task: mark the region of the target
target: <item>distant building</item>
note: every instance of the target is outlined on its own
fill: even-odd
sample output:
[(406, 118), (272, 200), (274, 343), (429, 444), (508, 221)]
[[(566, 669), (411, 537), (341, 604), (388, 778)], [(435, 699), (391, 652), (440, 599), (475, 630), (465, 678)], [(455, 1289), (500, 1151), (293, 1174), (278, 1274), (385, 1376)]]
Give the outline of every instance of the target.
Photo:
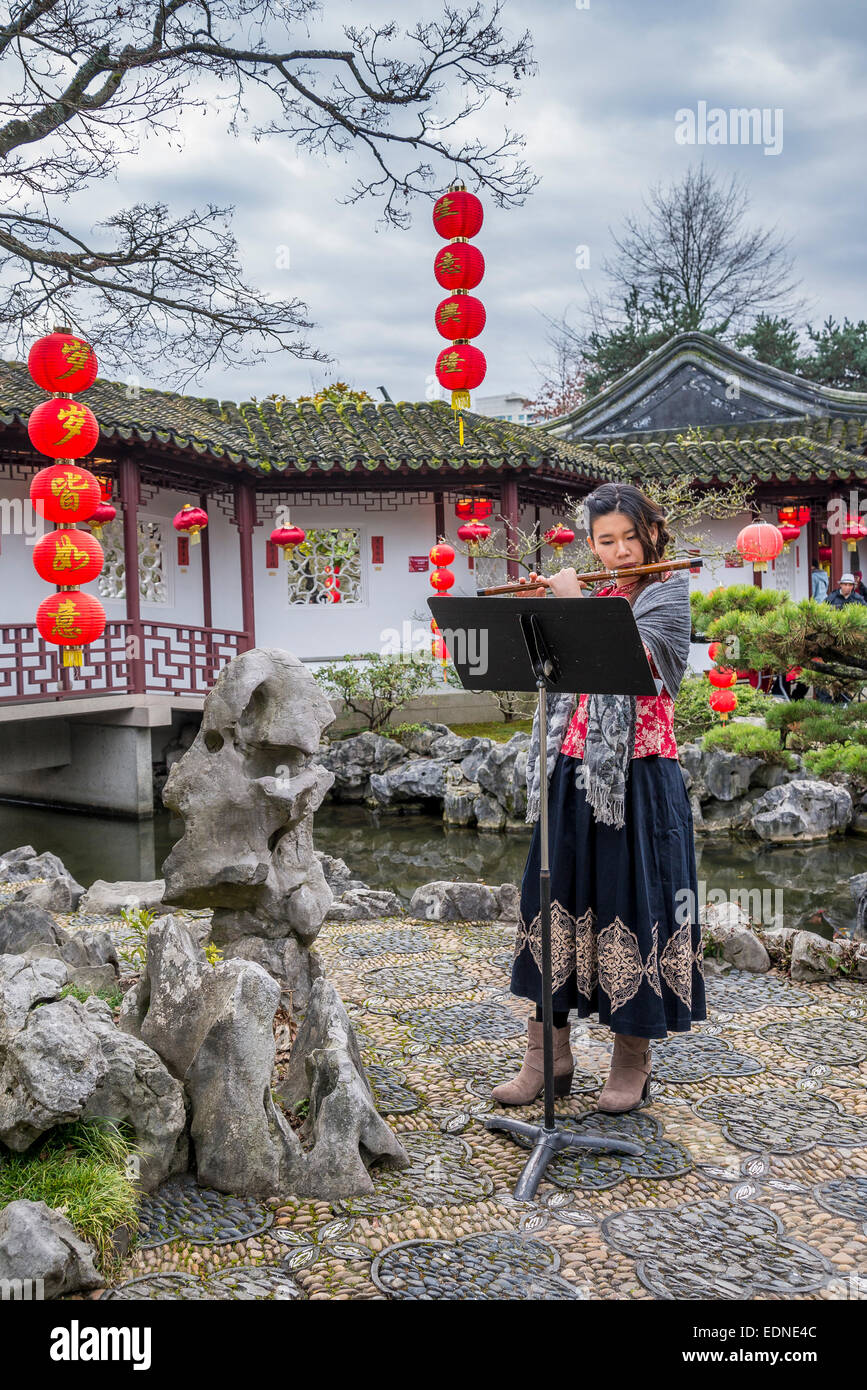
[(472, 410), (477, 414), (523, 425), (531, 425), (538, 422), (538, 417), (533, 408), (532, 400), (518, 393), (507, 393), (502, 395), (474, 398)]

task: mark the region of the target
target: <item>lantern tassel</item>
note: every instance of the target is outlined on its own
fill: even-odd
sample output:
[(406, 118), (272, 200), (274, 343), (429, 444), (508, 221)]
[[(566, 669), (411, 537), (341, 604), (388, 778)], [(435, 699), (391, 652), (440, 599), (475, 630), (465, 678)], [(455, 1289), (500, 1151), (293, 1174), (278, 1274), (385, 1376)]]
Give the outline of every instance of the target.
[(200, 545), (200, 529), (195, 527), (190, 529), (190, 541), (191, 545)]
[(62, 665), (65, 667), (81, 667), (83, 655), (81, 647), (64, 647)]
[(463, 409), (469, 409), (471, 405), (471, 396), (469, 390), (464, 389), (452, 390), (451, 401), (451, 408), (455, 411), (459, 411)]

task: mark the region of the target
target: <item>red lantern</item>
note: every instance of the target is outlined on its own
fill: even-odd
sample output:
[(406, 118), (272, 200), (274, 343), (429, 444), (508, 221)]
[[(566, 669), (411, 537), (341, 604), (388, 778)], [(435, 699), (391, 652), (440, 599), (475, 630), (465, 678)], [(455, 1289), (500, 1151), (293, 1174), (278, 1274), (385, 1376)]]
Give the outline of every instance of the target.
[(455, 582), (455, 576), (449, 569), (435, 569), (430, 576), (430, 583), (438, 592), (445, 592), (453, 586)]
[(730, 712), (737, 708), (738, 699), (732, 690), (717, 690), (712, 691), (709, 697), (709, 705), (711, 709), (720, 714), (724, 724)]
[(475, 338), (485, 328), (486, 312), (482, 303), (477, 297), (466, 294), (452, 296), (439, 304), (435, 312), (435, 325), (442, 336), (451, 340)]
[(491, 533), (491, 529), (483, 523), (474, 520), (466, 523), (459, 527), (457, 532), (458, 538), (476, 549), (480, 541), (488, 538)]
[(455, 560), (455, 552), (453, 548), (447, 544), (443, 543), (438, 543), (429, 551), (429, 558), (435, 569), (440, 567), (445, 568)]
[(63, 647), (63, 666), (82, 665), (81, 647), (99, 638), (105, 629), (106, 615), (99, 601), (90, 594), (73, 590), (67, 590), (52, 595), (44, 600), (37, 609), (36, 626), (46, 642)]
[(89, 519), (89, 523), (93, 532), (97, 537), (101, 537), (102, 528), (115, 519), (117, 514), (114, 506), (109, 503), (102, 501)]
[(81, 338), (67, 331), (55, 330), (52, 334), (36, 341), (31, 348), (28, 357), (28, 368), (32, 378), (42, 389), (55, 393), (74, 394), (88, 389), (96, 378), (98, 366), (93, 348)]
[(819, 546), (818, 551), (819, 560), (827, 563), (831, 561), (832, 557), (832, 546)]
[(485, 265), (481, 251), (474, 244), (458, 242), (441, 248), (434, 261), (434, 273), (437, 281), (445, 290), (454, 291), (460, 289), (470, 290), (476, 287), (483, 278)]
[(31, 442), (37, 451), (58, 459), (77, 459), (90, 453), (98, 442), (99, 426), (93, 413), (85, 404), (63, 397), (45, 401), (34, 409), (28, 420), (28, 434)]
[(848, 551), (856, 552), (858, 540), (867, 536), (867, 521), (863, 520), (856, 514), (848, 514), (845, 525), (841, 530), (842, 538), (846, 541)]
[(731, 688), (736, 683), (737, 677), (737, 673), (732, 668), (723, 668), (709, 670), (708, 677), (711, 685), (720, 690)]
[(778, 523), (802, 527), (808, 523), (811, 517), (811, 509), (807, 506), (790, 505), (778, 509)]
[(785, 679), (790, 682), (798, 680), (798, 679), (802, 673), (802, 667), (798, 666), (794, 666), (785, 673)]
[(189, 534), (191, 545), (196, 545), (200, 543), (200, 531), (208, 525), (208, 517), (205, 511), (190, 504), (185, 504), (181, 511), (173, 518), (173, 525), (177, 532)]
[(776, 558), (783, 549), (783, 537), (777, 527), (765, 522), (756, 522), (743, 529), (736, 538), (736, 547), (745, 560), (753, 563), (756, 570), (760, 572), (766, 569), (768, 560)]
[(33, 553), (33, 564), (40, 577), (48, 583), (64, 586), (75, 586), (91, 582), (102, 571), (104, 560), (103, 552), (99, 543), (90, 533), (72, 528), (63, 528), (44, 535), (35, 545)]
[(73, 463), (57, 463), (41, 470), (32, 478), (30, 486), (30, 498), (38, 515), (49, 521), (71, 524), (86, 520), (93, 516), (100, 504), (101, 499), (99, 481), (89, 470)]
[(724, 645), (720, 642), (716, 641), (711, 643), (708, 648), (708, 655), (711, 661), (719, 661), (724, 653)]
[(435, 201), (433, 212), (433, 225), (438, 234), (445, 239), (471, 237), (477, 234), (483, 223), (483, 209), (480, 200), (473, 194), (461, 187), (447, 192)]
[(784, 522), (778, 528), (783, 538), (784, 545), (784, 549), (788, 549), (789, 545), (800, 536), (801, 530), (800, 526)]
[(470, 403), (469, 392), (480, 385), (486, 374), (486, 360), (481, 350), (469, 344), (455, 344), (442, 350), (436, 360), (435, 371), (438, 380), (443, 387), (452, 391), (452, 406), (456, 408), (468, 407)]
[(553, 547), (559, 560), (562, 554), (563, 547), (572, 543), (575, 538), (575, 533), (570, 528), (557, 524), (543, 535), (545, 542)]
[(483, 520), (492, 514), (493, 508), (493, 504), (489, 499), (481, 498), (473, 501), (472, 508), (472, 515), (475, 520)]
[(306, 532), (301, 528), (292, 526), (277, 528), (272, 531), (269, 538), (271, 542), (280, 547), (284, 553), (295, 546), (303, 543), (306, 538)]

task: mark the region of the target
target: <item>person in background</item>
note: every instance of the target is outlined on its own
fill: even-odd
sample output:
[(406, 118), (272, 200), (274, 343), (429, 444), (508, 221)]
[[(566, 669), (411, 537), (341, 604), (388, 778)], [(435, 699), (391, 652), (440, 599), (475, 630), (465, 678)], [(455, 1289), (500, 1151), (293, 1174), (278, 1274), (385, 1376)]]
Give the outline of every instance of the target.
[(815, 600), (820, 601), (824, 601), (827, 597), (829, 585), (829, 578), (827, 572), (820, 567), (817, 557), (812, 560), (811, 587), (811, 597)]
[(855, 592), (855, 576), (850, 572), (845, 572), (841, 576), (838, 588), (832, 591), (824, 601), (834, 608), (839, 610), (852, 604), (867, 606), (867, 601), (859, 594)]
[(855, 582), (854, 593), (867, 601), (867, 587), (863, 582), (862, 571), (853, 571)]

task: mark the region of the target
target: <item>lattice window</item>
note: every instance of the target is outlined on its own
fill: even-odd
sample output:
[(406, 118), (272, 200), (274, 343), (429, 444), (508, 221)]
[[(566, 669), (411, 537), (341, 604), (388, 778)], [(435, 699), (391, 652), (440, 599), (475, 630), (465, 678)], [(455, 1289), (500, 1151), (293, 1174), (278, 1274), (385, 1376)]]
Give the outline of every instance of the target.
[(355, 528), (306, 528), (306, 538), (303, 544), (292, 548), (287, 554), (288, 594), (290, 603), (321, 604), (337, 602), (355, 604), (362, 603), (360, 536)]
[[(163, 522), (141, 519), (138, 524), (139, 589), (141, 602), (154, 604), (164, 604), (169, 602)], [(98, 589), (101, 597), (108, 599), (124, 599), (126, 592), (123, 531), (123, 523), (119, 518), (103, 527), (101, 542), (105, 556), (104, 568), (98, 579)]]

